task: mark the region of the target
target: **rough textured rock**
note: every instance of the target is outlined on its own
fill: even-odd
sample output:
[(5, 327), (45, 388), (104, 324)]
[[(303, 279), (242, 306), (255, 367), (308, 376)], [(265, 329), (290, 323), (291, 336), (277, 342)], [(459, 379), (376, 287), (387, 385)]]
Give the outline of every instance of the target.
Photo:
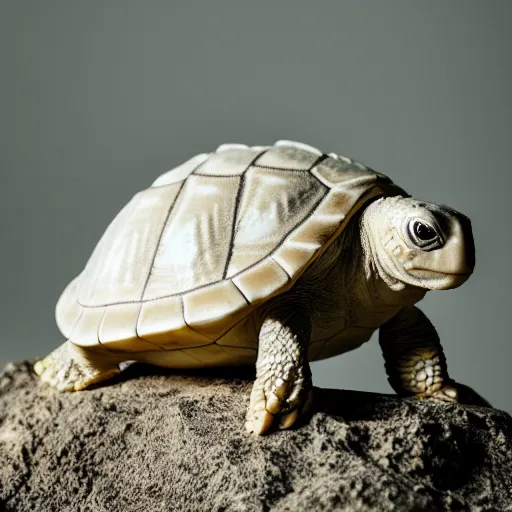
[(295, 429), (259, 438), (245, 433), (242, 428), (251, 385), (250, 375), (222, 369), (216, 373), (176, 374), (136, 364), (109, 385), (79, 393), (61, 394), (39, 382), (28, 363), (8, 366), (0, 381), (0, 510), (15, 511), (201, 511), (397, 510), (418, 511), (455, 510), (512, 510), (512, 418), (506, 413), (484, 407), (452, 405), (368, 393), (315, 389), (316, 405), (311, 417)]

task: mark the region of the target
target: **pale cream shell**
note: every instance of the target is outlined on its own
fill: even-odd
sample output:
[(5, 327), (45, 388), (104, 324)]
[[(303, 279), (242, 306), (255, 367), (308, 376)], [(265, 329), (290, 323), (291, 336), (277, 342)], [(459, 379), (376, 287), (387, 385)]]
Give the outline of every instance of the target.
[[(254, 346), (255, 328), (250, 314), (265, 301), (290, 289), (305, 270), (329, 245), (343, 229), (354, 213), (372, 197), (397, 193), (399, 189), (387, 178), (350, 159), (333, 154), (327, 155), (310, 146), (289, 141), (280, 141), (271, 147), (249, 147), (238, 144), (223, 144), (215, 153), (198, 155), (158, 178), (151, 187), (137, 194), (119, 213), (101, 238), (82, 273), (68, 285), (59, 299), (56, 310), (57, 324), (66, 338), (80, 346), (100, 346), (129, 354), (136, 359), (136, 354), (181, 349), (182, 357), (193, 358), (193, 348), (201, 347), (204, 357), (220, 364), (236, 353)], [(250, 334), (246, 343), (240, 340), (244, 333)]]

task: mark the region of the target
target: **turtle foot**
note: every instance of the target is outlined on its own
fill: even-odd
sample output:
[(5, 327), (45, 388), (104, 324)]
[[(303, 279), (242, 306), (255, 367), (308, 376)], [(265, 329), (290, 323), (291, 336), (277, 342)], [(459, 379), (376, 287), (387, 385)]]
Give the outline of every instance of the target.
[(458, 392), (456, 387), (452, 385), (445, 385), (438, 390), (434, 392), (430, 398), (441, 401), (446, 402), (458, 402)]
[(458, 402), (458, 393), (457, 388), (453, 385), (449, 384), (445, 384), (435, 391), (430, 394), (425, 393), (417, 394), (416, 397), (421, 398), (426, 398), (444, 402)]
[(111, 378), (118, 374), (120, 370), (117, 364), (102, 360), (100, 355), (90, 354), (81, 348), (66, 342), (42, 360), (36, 362), (34, 366), (34, 372), (40, 376), (41, 380), (55, 387), (60, 391), (80, 391), (92, 385)]
[(245, 426), (247, 431), (259, 435), (266, 433), (273, 425), (281, 429), (290, 428), (296, 421), (303, 414), (311, 407), (313, 398), (311, 378), (304, 379), (300, 371), (295, 374), (288, 375), (286, 380), (279, 378), (258, 377), (253, 385)]

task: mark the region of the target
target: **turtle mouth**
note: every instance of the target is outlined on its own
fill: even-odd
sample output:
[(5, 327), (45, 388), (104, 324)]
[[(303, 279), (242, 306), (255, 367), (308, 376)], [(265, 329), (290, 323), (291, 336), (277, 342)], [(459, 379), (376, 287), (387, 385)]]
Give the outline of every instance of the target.
[(445, 272), (423, 268), (418, 268), (408, 269), (407, 272), (415, 276), (424, 276), (429, 275), (436, 276), (440, 276), (469, 277), (471, 274), (471, 272), (459, 273)]
[(458, 273), (445, 272), (441, 271), (421, 268), (416, 268), (408, 271), (411, 276), (419, 281), (420, 284), (430, 289), (452, 289), (458, 287), (466, 282), (471, 274), (470, 272)]
[(471, 274), (470, 272), (456, 273), (433, 270), (422, 268), (408, 269), (408, 272), (413, 278), (417, 280), (419, 286), (434, 290), (445, 290), (457, 288), (466, 282)]

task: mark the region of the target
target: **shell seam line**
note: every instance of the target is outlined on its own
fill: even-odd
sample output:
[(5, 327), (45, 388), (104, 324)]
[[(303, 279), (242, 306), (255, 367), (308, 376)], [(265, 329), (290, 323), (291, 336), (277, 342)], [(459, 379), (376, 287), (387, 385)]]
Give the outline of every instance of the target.
[(325, 160), (331, 157), (323, 152), (323, 154), (319, 156), (309, 169), (310, 171), (315, 167)]
[(234, 247), (234, 241), (237, 230), (238, 217), (240, 212), (240, 208), (242, 201), (242, 196), (245, 189), (245, 178), (248, 171), (254, 164), (266, 151), (262, 151), (253, 158), (240, 176), (240, 182), (235, 200), (235, 204), (233, 214), (233, 219), (227, 256), (222, 276), (222, 280), (226, 279), (228, 269), (232, 258)]
[[(185, 185), (186, 181), (185, 179), (181, 184), (179, 189), (172, 203), (169, 208), (163, 223), (162, 227), (155, 249), (147, 277), (141, 293), (140, 301), (133, 301), (136, 302), (143, 302), (143, 298), (150, 279), (152, 275), (153, 268), (160, 246), (161, 241), (168, 221), (173, 210), (178, 200)], [(140, 310), (139, 313), (140, 316)], [(138, 323), (138, 317), (137, 320)]]
[[(190, 350), (192, 350), (198, 347), (189, 347), (191, 348), (182, 349), (178, 349), (182, 351), (192, 359), (193, 359), (198, 362), (203, 366), (200, 367), (205, 367), (206, 365), (205, 361), (200, 360), (199, 358), (194, 356), (188, 352)], [(187, 350), (188, 351), (186, 353), (185, 350)]]
[[(257, 347), (245, 347), (233, 345), (223, 345), (218, 344), (216, 345), (222, 348), (231, 348), (247, 350), (256, 351), (258, 350)], [(193, 346), (192, 348), (194, 348)]]
[(238, 285), (232, 280), (231, 282), (240, 293), (244, 299), (246, 301), (247, 305), (251, 305), (251, 303), (247, 297)]
[(138, 338), (143, 341), (149, 344), (162, 350), (166, 350), (161, 346), (155, 343), (148, 340), (139, 334), (138, 325), (139, 327), (139, 321), (142, 309), (144, 303), (140, 301), (140, 305), (135, 324), (135, 333), (137, 337)]
[(264, 165), (260, 165), (256, 163), (253, 163), (252, 166), (257, 168), (288, 172), (305, 171), (307, 172), (312, 170), (316, 166), (326, 159), (330, 157), (326, 154), (322, 154), (316, 159), (310, 167), (306, 168), (285, 168), (274, 166)]
[(287, 281), (289, 281), (293, 278), (292, 277), (288, 272), (275, 258), (273, 253), (268, 257), (273, 260), (278, 267), (282, 269), (282, 271), (286, 274), (287, 278)]
[(190, 176), (210, 177), (213, 178), (220, 178), (220, 179), (237, 177), (243, 175), (245, 171), (239, 174), (229, 174), (223, 175), (219, 174), (215, 174), (195, 173), (195, 172)]
[[(98, 345), (104, 346), (102, 342), (100, 341), (100, 337), (99, 332), (101, 327), (107, 311), (106, 306), (101, 316), (101, 318), (97, 325), (96, 332), (97, 341)], [(105, 346), (105, 348), (108, 352), (108, 347)]]
[(216, 339), (214, 343), (220, 346), (218, 343), (218, 341), (234, 330), (250, 317), (254, 312), (254, 308), (253, 310), (251, 310), (234, 324), (225, 331)]
[(180, 298), (180, 302), (181, 304), (183, 321), (188, 328), (197, 334), (206, 338), (212, 342), (215, 342), (216, 340), (193, 328), (187, 321), (185, 315), (185, 307), (183, 294)]
[[(70, 341), (71, 339), (71, 337), (77, 326), (84, 313), (84, 309), (83, 308), (78, 316), (78, 317), (73, 326), (66, 341)], [(82, 306), (78, 300), (79, 299), (76, 299), (77, 303), (81, 306)]]
[[(109, 352), (117, 353), (117, 351), (123, 352), (122, 349), (118, 349), (112, 348), (108, 346), (108, 342), (103, 342), (100, 340), (100, 336), (99, 332), (104, 321), (105, 316), (107, 312), (107, 306), (105, 306), (105, 309), (98, 324), (97, 329), (97, 337), (98, 345), (100, 345)], [(135, 333), (138, 338), (143, 341), (159, 349), (164, 350), (160, 346), (153, 343), (139, 336), (137, 330), (137, 322), (135, 325)], [(140, 313), (140, 308), (139, 309), (139, 315)], [(142, 308), (142, 302), (141, 305)], [(138, 316), (137, 319), (138, 322)]]
[[(321, 202), (325, 200), (328, 195), (325, 195), (315, 203), (311, 212), (298, 224), (288, 231), (278, 243), (273, 251), (269, 254), (233, 275), (228, 277), (232, 282), (234, 278), (246, 272), (274, 254), (279, 248), (290, 234), (300, 227), (310, 218), (311, 218)], [(192, 292), (224, 281), (226, 279), (221, 279), (212, 283), (208, 283), (197, 287), (193, 289), (182, 292), (160, 296), (155, 298), (138, 301), (137, 300), (118, 302), (88, 306), (77, 301), (83, 308), (95, 308), (130, 303), (138, 303), (142, 302), (145, 303), (172, 297), (179, 297)]]
[(188, 177), (189, 176), (195, 174), (197, 170), (201, 167), (211, 158), (214, 153), (208, 153), (207, 156), (208, 154), (207, 158), (197, 165), (185, 179), (185, 181)]
[(141, 297), (140, 301), (132, 301), (135, 302), (139, 302), (140, 305), (135, 324), (135, 335), (141, 340), (151, 345), (159, 348), (163, 350), (161, 346), (146, 339), (140, 335), (138, 330), (140, 317), (144, 303), (143, 298), (150, 279), (152, 274), (153, 268), (163, 235), (168, 221), (176, 203), (186, 183), (186, 179), (181, 181), (181, 184), (175, 197), (171, 204), (165, 217), (155, 250), (153, 256), (147, 277), (141, 293)]
[(202, 348), (208, 346), (214, 345), (216, 343), (214, 342), (210, 342), (200, 345), (195, 345), (188, 347), (167, 348), (162, 348), (163, 351), (168, 352), (187, 350), (198, 348)]

